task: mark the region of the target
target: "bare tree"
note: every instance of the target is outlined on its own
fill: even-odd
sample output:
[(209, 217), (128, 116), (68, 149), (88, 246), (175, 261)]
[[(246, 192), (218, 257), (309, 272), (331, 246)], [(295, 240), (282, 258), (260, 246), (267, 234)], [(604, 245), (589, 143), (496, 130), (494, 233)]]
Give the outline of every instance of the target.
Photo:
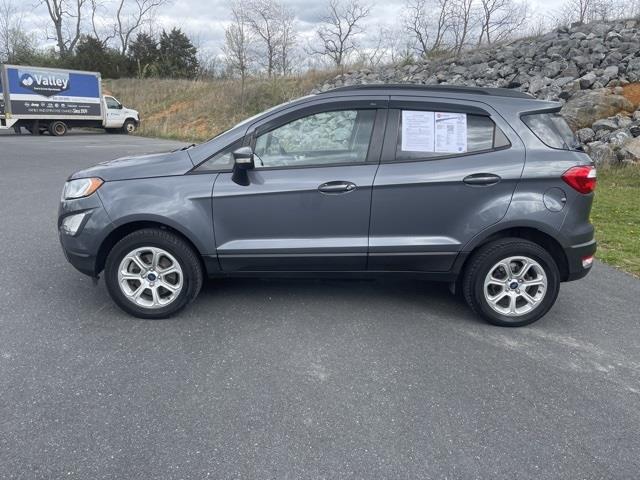
[(595, 1), (593, 0), (567, 0), (562, 7), (561, 14), (566, 23), (578, 22), (583, 23), (587, 22), (591, 17), (593, 8)]
[(157, 8), (170, 2), (170, 0), (118, 0), (115, 18), (115, 35), (118, 37), (120, 53), (126, 55), (132, 36), (137, 30), (150, 21)]
[(246, 22), (251, 31), (260, 42), (259, 47), (264, 51), (256, 57), (264, 58), (263, 65), (266, 71), (269, 78), (274, 74), (276, 67), (276, 59), (279, 52), (278, 42), (280, 32), (278, 18), (278, 9), (279, 5), (273, 0), (248, 0), (245, 11)]
[(387, 26), (379, 26), (376, 35), (375, 40), (368, 44), (367, 48), (361, 49), (358, 53), (358, 63), (369, 68), (375, 69), (385, 62), (389, 61), (393, 62), (394, 50), (398, 45), (397, 41), (398, 37), (397, 33)]
[(503, 40), (522, 28), (528, 18), (528, 5), (526, 2), (518, 3), (511, 0), (479, 0), (481, 9), (480, 16), (481, 27), (478, 42), (479, 45), (485, 42), (489, 45), (494, 42)]
[(41, 0), (42, 4), (46, 5), (49, 16), (53, 24), (55, 35), (54, 39), (57, 44), (60, 56), (65, 56), (72, 53), (82, 33), (81, 29), (83, 12), (83, 8), (87, 0)]
[(279, 70), (283, 76), (291, 73), (293, 69), (293, 65), (292, 65), (297, 32), (295, 24), (295, 16), (291, 10), (283, 4), (280, 4), (280, 10), (278, 16), (280, 23), (280, 36), (279, 47), (280, 51), (278, 61)]
[(474, 18), (473, 14), (474, 0), (453, 0), (451, 20), (451, 29), (453, 33), (454, 41), (454, 47), (456, 55), (460, 55), (461, 51), (467, 44), (469, 34), (474, 26)]
[[(453, 0), (436, 0), (432, 2), (425, 0), (408, 0), (405, 5), (404, 20), (404, 25), (406, 29), (414, 39), (416, 49), (421, 56), (426, 57), (432, 52), (442, 49), (446, 35), (451, 26), (450, 20), (453, 13), (452, 8)], [(432, 13), (435, 8), (435, 15)]]
[(244, 94), (246, 78), (249, 72), (251, 61), (250, 53), (253, 40), (250, 27), (247, 23), (247, 17), (242, 2), (235, 1), (231, 4), (232, 22), (225, 30), (225, 43), (223, 49), (226, 63), (232, 72), (239, 74), (241, 81), (241, 108), (244, 109)]
[(14, 57), (22, 41), (21, 33), (23, 30), (22, 26), (23, 18), (23, 13), (17, 8), (16, 3), (11, 0), (0, 0), (0, 62), (9, 61)]
[(357, 46), (354, 38), (362, 32), (362, 21), (370, 14), (371, 6), (362, 3), (358, 0), (330, 0), (327, 13), (322, 20), (322, 23), (316, 32), (320, 44), (319, 48), (311, 47), (311, 53), (327, 57), (338, 67), (343, 67), (350, 54), (356, 50)]
[(101, 20), (101, 12), (108, 16), (103, 2), (100, 0), (91, 0), (91, 25), (93, 36), (105, 46), (115, 37), (116, 33), (114, 25), (106, 25)]

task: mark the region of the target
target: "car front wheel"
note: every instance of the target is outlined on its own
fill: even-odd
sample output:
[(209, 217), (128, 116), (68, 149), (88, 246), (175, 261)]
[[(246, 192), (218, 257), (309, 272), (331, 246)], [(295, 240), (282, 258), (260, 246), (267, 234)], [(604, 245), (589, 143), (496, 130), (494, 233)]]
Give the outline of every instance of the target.
[(128, 313), (140, 318), (151, 319), (167, 318), (181, 310), (196, 297), (201, 288), (203, 280), (202, 266), (196, 252), (179, 236), (169, 231), (157, 229), (143, 229), (129, 234), (118, 242), (108, 255), (105, 267), (105, 281), (110, 295), (117, 305)]
[(559, 291), (560, 277), (558, 267), (549, 253), (539, 245), (524, 239), (514, 238), (498, 239), (482, 247), (471, 257), (463, 279), (463, 294), (471, 309), (492, 324), (500, 326), (523, 326), (535, 322), (548, 312), (555, 302)]

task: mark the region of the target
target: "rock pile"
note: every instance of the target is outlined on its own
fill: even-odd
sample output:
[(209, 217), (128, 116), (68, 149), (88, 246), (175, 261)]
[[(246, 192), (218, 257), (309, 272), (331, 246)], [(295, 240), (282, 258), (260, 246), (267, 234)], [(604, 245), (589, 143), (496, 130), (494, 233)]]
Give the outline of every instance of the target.
[(564, 104), (562, 112), (596, 161), (601, 162), (635, 162), (640, 161), (640, 118), (640, 112), (624, 92), (628, 86), (640, 81), (640, 22), (635, 20), (600, 22), (563, 27), (540, 37), (518, 40), (511, 43), (467, 52), (458, 58), (453, 57), (421, 61), (414, 64), (349, 71), (324, 84), (319, 91), (346, 85), (388, 83), (446, 84), (474, 86), (512, 88), (529, 93), (540, 99), (558, 101)]

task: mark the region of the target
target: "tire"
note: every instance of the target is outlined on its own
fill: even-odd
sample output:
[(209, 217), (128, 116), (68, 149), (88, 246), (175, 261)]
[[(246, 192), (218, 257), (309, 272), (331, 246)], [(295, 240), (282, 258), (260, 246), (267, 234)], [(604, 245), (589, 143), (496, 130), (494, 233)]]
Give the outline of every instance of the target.
[(462, 293), (472, 311), (494, 325), (508, 327), (517, 327), (531, 324), (545, 315), (555, 303), (559, 292), (560, 278), (558, 267), (552, 257), (544, 248), (530, 241), (518, 238), (503, 238), (484, 245), (469, 259), (462, 281)]
[(137, 129), (137, 125), (135, 121), (131, 120), (126, 120), (122, 127), (121, 132), (124, 134), (133, 134)]
[[(105, 280), (108, 291), (115, 303), (124, 311), (136, 317), (144, 319), (160, 319), (169, 317), (180, 311), (196, 298), (203, 284), (203, 269), (198, 255), (188, 243), (179, 236), (169, 231), (157, 229), (142, 229), (129, 234), (118, 242), (109, 253), (105, 267)], [(153, 269), (152, 260), (158, 258), (157, 267)], [(164, 286), (176, 290), (174, 294)]]
[(49, 133), (53, 136), (64, 136), (68, 132), (68, 128), (66, 124), (64, 122), (60, 121), (55, 121), (50, 124), (49, 125), (48, 129)]

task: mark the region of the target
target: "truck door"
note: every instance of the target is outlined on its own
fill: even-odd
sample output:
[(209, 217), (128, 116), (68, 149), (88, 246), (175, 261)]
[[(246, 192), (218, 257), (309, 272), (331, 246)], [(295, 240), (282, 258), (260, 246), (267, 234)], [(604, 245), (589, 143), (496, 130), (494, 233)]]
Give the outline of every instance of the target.
[(485, 104), (478, 102), (466, 102), (430, 97), (399, 97), (392, 97), (380, 166), (373, 185), (368, 268), (374, 270), (448, 271), (462, 247), (481, 230), (499, 221), (505, 215), (523, 168), (525, 156), (524, 146), (518, 136), (498, 114)]
[(125, 118), (124, 117), (122, 104), (112, 96), (104, 96), (105, 110), (105, 128), (120, 128), (123, 126)]

